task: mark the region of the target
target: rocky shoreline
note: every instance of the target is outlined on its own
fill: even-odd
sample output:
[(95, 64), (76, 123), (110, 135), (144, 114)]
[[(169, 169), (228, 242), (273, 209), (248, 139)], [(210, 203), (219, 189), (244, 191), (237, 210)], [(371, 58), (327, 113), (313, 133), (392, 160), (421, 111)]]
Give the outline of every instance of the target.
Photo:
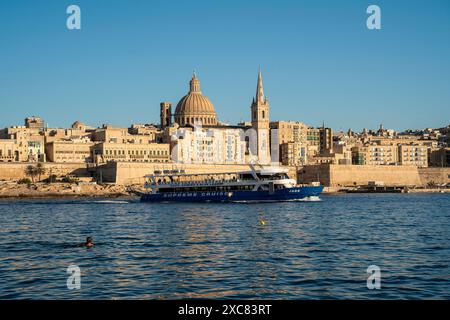
[(7, 183), (0, 184), (0, 198), (6, 199), (17, 198), (61, 198), (65, 197), (76, 198), (122, 198), (135, 197), (134, 189), (120, 185), (110, 184), (81, 184), (59, 183), (54, 183), (48, 184), (44, 183), (22, 184), (9, 182)]

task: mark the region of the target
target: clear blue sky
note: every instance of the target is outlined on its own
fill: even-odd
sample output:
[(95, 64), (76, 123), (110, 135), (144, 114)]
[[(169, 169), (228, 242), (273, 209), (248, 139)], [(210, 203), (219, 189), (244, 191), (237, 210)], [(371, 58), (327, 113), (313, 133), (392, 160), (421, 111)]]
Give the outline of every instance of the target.
[[(249, 120), (251, 99), (255, 92), (258, 66), (262, 67), (265, 90), (271, 104), (271, 120), (297, 120), (318, 127), (322, 122), (336, 130), (375, 128), (382, 122), (389, 128), (401, 129), (445, 126), (450, 123), (450, 0), (420, 0), (372, 1), (328, 0), (257, 1), (231, 0), (215, 1), (95, 0), (69, 1), (1, 0), (0, 5), (0, 127), (22, 123), (27, 115), (40, 115), (53, 127), (67, 127), (77, 119), (95, 127), (105, 123), (128, 126), (132, 123), (159, 122), (159, 101), (171, 101), (174, 105), (187, 91), (192, 70), (196, 69), (202, 84), (203, 93), (209, 97), (215, 106), (220, 120), (231, 123)], [(382, 12), (382, 30), (372, 32), (366, 28), (366, 7), (371, 4), (380, 5)], [(82, 30), (72, 32), (66, 28), (66, 7), (71, 4), (80, 5), (82, 13)]]

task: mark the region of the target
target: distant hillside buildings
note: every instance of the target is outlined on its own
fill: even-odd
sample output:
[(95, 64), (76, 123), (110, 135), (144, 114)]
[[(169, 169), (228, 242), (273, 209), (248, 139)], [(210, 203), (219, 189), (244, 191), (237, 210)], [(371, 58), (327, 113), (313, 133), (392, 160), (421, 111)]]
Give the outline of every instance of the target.
[(270, 121), (269, 103), (264, 94), (262, 75), (259, 71), (257, 82), (256, 94), (250, 106), (250, 121), (234, 125), (227, 125), (220, 122), (211, 101), (202, 94), (200, 82), (195, 73), (190, 81), (188, 93), (178, 103), (173, 114), (171, 102), (161, 102), (160, 107), (160, 123), (156, 125), (146, 125), (134, 124), (128, 128), (121, 128), (105, 125), (100, 128), (92, 128), (76, 120), (69, 129), (47, 128), (40, 117), (27, 117), (23, 126), (14, 126), (0, 130), (0, 162), (27, 162), (88, 163), (100, 164), (112, 161), (119, 162), (234, 164), (244, 164), (253, 161), (261, 163), (279, 162), (283, 165), (300, 166), (322, 163), (356, 165), (414, 165), (420, 167), (434, 166), (439, 167), (450, 166), (450, 157), (449, 138), (450, 127), (400, 133), (380, 127), (378, 131), (364, 130), (360, 133), (354, 133), (351, 129), (346, 132), (335, 132), (325, 126), (314, 128), (298, 121)]

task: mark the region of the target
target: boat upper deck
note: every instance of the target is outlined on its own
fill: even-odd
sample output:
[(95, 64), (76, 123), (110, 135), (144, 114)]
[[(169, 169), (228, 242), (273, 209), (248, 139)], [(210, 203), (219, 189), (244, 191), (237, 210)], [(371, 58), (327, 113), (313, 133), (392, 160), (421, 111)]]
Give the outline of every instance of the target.
[(169, 177), (184, 177), (203, 176), (215, 176), (232, 175), (236, 175), (242, 173), (240, 172), (229, 172), (209, 173), (182, 173), (178, 172), (178, 173), (153, 174), (147, 175), (144, 177), (150, 178)]
[(267, 176), (285, 173), (288, 173), (288, 169), (277, 167), (265, 167), (261, 166), (259, 169), (255, 169), (252, 165), (251, 170), (234, 172), (213, 172), (191, 173), (186, 173), (185, 170), (162, 170), (164, 171), (157, 170), (152, 174), (144, 176), (147, 178), (175, 177), (190, 177), (199, 176), (197, 177), (206, 176), (218, 176), (241, 175), (253, 175), (255, 174), (261, 176)]

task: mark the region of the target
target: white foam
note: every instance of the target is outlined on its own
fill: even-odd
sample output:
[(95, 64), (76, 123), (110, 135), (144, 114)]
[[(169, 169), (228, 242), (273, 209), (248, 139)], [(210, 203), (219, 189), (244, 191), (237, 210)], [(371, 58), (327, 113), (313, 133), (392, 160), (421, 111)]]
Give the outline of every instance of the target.
[(237, 203), (255, 203), (274, 202), (319, 202), (323, 200), (318, 196), (309, 196), (311, 197), (307, 197), (300, 199), (278, 200), (234, 200), (230, 202)]
[(100, 200), (98, 201), (92, 201), (95, 203), (114, 204), (126, 204), (130, 203), (128, 201), (120, 200)]
[(311, 197), (306, 197), (301, 199), (295, 200), (294, 201), (311, 202), (318, 202), (323, 200), (318, 196), (309, 196)]

